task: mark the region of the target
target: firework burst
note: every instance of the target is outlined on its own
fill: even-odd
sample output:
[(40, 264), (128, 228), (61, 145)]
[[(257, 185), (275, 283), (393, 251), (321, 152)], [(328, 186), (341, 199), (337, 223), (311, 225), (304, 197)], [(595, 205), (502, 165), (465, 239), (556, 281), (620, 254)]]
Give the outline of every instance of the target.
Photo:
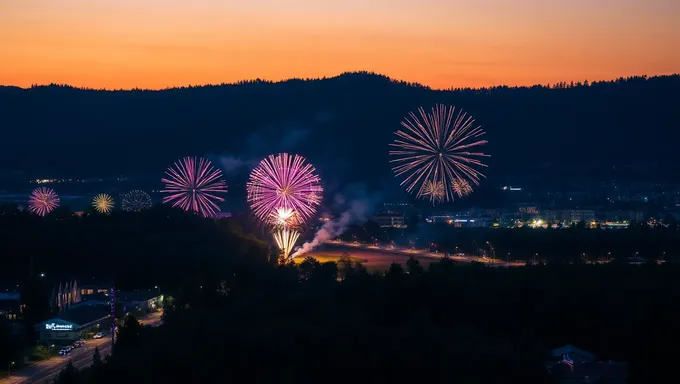
[(416, 192), (417, 197), (432, 199), (432, 194), (428, 193), (428, 183), (441, 183), (444, 191), (441, 201), (450, 201), (454, 199), (453, 180), (468, 180), (477, 186), (484, 175), (477, 169), (487, 166), (481, 162), (481, 158), (489, 156), (481, 152), (477, 152), (476, 148), (487, 143), (482, 137), (485, 133), (480, 126), (475, 126), (474, 119), (461, 111), (456, 112), (455, 108), (437, 104), (429, 114), (423, 108), (419, 108), (420, 118), (412, 112), (400, 124), (406, 129), (395, 132), (397, 138), (391, 145), (394, 149), (388, 153), (394, 158), (390, 162), (394, 163), (393, 171), (397, 177), (404, 177), (401, 183), (409, 193)]
[(320, 179), (315, 173), (315, 169), (303, 156), (284, 154), (272, 155), (262, 160), (252, 172), (247, 187), (248, 201), (254, 214), (264, 223), (270, 223), (272, 215), (275, 215), (278, 209), (289, 210), (295, 213), (298, 222), (302, 223), (314, 214), (321, 200), (322, 188), (319, 183)]
[(273, 230), (273, 236), (276, 243), (279, 248), (282, 252), (285, 259), (289, 259), (294, 246), (298, 239), (300, 235), (296, 230), (291, 229), (283, 227), (285, 228), (278, 228)]
[(40, 216), (44, 216), (51, 212), (58, 207), (60, 203), (60, 199), (54, 190), (45, 187), (41, 187), (34, 190), (29, 198), (29, 211)]
[(300, 221), (299, 216), (296, 211), (290, 208), (276, 208), (274, 212), (270, 215), (269, 224), (275, 227), (291, 228), (300, 225)]
[(122, 209), (129, 212), (137, 212), (151, 207), (152, 203), (151, 197), (145, 192), (140, 190), (133, 190), (123, 196), (122, 205)]
[(92, 205), (97, 212), (105, 214), (111, 212), (114, 206), (114, 202), (113, 198), (109, 195), (105, 194), (98, 194), (93, 200)]
[(445, 188), (443, 183), (439, 181), (428, 180), (424, 182), (423, 187), (423, 191), (422, 195), (428, 197), (433, 204), (439, 202), (443, 200), (445, 195)]
[(468, 181), (464, 179), (456, 179), (452, 181), (452, 188), (454, 192), (459, 197), (467, 196), (468, 195), (472, 192), (472, 188)]
[(220, 210), (218, 204), (225, 200), (218, 195), (228, 192), (226, 183), (222, 178), (222, 172), (214, 167), (210, 161), (204, 158), (186, 157), (176, 162), (166, 172), (167, 178), (161, 179), (167, 186), (161, 192), (170, 194), (163, 199), (163, 203), (172, 203), (172, 207), (179, 207), (185, 210), (199, 213), (205, 217), (213, 217)]

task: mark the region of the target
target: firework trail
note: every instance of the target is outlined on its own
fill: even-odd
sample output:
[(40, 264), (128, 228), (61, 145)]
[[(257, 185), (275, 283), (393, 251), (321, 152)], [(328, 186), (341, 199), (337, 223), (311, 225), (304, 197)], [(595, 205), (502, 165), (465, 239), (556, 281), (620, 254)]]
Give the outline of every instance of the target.
[(474, 126), (474, 119), (461, 111), (456, 112), (454, 107), (448, 107), (438, 104), (427, 114), (423, 108), (419, 108), (420, 118), (411, 112), (401, 124), (405, 129), (396, 131), (397, 140), (390, 144), (394, 149), (388, 152), (394, 158), (389, 161), (395, 164), (393, 170), (396, 176), (404, 178), (400, 185), (405, 186), (408, 193), (416, 192), (417, 197), (428, 197), (426, 185), (429, 182), (443, 184), (444, 194), (442, 200), (449, 201), (454, 200), (453, 181), (459, 179), (466, 179), (478, 186), (480, 179), (485, 176), (476, 169), (485, 166), (480, 159), (489, 155), (476, 151), (476, 147), (486, 144), (487, 140), (479, 139), (486, 133), (478, 126)]
[(456, 179), (452, 181), (452, 188), (455, 193), (460, 197), (466, 196), (470, 194), (472, 192), (472, 188), (467, 180), (463, 179)]
[(151, 207), (152, 203), (151, 197), (147, 193), (140, 190), (133, 190), (123, 196), (122, 205), (122, 209), (129, 212), (137, 212)]
[(176, 162), (166, 172), (167, 178), (161, 179), (167, 186), (161, 192), (170, 194), (162, 199), (164, 203), (172, 203), (172, 207), (179, 207), (187, 211), (197, 212), (205, 217), (213, 217), (220, 210), (218, 204), (225, 199), (217, 195), (228, 192), (226, 183), (222, 178), (222, 172), (218, 169), (214, 168), (211, 162), (204, 158), (186, 157)]
[(276, 213), (278, 209), (290, 210), (296, 213), (298, 223), (303, 223), (313, 215), (321, 201), (322, 188), (319, 183), (320, 179), (315, 173), (315, 169), (303, 156), (284, 154), (272, 155), (262, 160), (252, 172), (247, 187), (248, 201), (254, 214), (264, 223), (270, 223), (272, 215)]
[(275, 241), (277, 245), (282, 252), (285, 259), (289, 259), (294, 246), (298, 239), (300, 235), (298, 231), (284, 227), (280, 228), (274, 228), (272, 233)]
[(105, 214), (111, 212), (114, 206), (114, 202), (113, 198), (109, 195), (105, 194), (98, 194), (93, 200), (92, 204), (94, 208), (97, 212)]
[(60, 202), (60, 198), (52, 188), (41, 187), (34, 190), (30, 196), (28, 201), (29, 207), (28, 206), (29, 211), (40, 216), (45, 216), (59, 206)]

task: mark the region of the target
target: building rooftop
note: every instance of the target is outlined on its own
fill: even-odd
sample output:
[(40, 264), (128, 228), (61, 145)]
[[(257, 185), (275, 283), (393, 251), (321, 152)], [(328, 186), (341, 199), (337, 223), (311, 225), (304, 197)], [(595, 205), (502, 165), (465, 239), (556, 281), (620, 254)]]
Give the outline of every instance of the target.
[(110, 307), (106, 306), (81, 306), (66, 310), (59, 313), (54, 317), (36, 326), (41, 327), (45, 324), (52, 322), (57, 319), (73, 324), (77, 326), (82, 326), (88, 324), (107, 318), (110, 313)]
[(575, 355), (590, 362), (595, 361), (596, 357), (591, 353), (579, 348), (569, 344), (552, 350), (552, 357), (557, 358), (565, 354), (570, 354)]
[(115, 293), (116, 301), (125, 302), (138, 302), (147, 301), (158, 297), (162, 295), (161, 293), (156, 290), (148, 290), (146, 291), (117, 292)]
[(19, 301), (20, 299), (20, 293), (0, 293), (0, 300), (4, 301), (6, 300), (10, 301), (9, 300)]
[(87, 295), (83, 295), (82, 298), (81, 302), (85, 303), (86, 302), (90, 301), (91, 302), (98, 301), (105, 302), (109, 302), (110, 298), (108, 294), (102, 293), (95, 293), (93, 294)]
[[(586, 382), (597, 383), (601, 382), (612, 383), (619, 383), (624, 384), (628, 375), (628, 367), (626, 363), (618, 362), (603, 362), (581, 363), (576, 362), (572, 370), (567, 364), (557, 364), (549, 368), (551, 374), (556, 378), (558, 383), (581, 383)], [(586, 377), (588, 381), (584, 381)]]

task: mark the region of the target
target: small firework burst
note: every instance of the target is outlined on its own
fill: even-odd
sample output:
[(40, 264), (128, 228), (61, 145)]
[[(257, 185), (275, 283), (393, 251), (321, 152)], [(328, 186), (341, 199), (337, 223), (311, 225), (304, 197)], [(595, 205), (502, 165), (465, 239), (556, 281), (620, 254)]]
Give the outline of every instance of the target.
[(59, 206), (60, 202), (60, 198), (52, 188), (41, 187), (34, 190), (29, 198), (29, 211), (40, 216), (44, 216), (51, 212)]
[(140, 190), (133, 190), (124, 195), (122, 202), (122, 210), (130, 212), (137, 212), (151, 207), (152, 203), (151, 197), (145, 192)]
[(298, 226), (300, 222), (297, 212), (290, 208), (277, 208), (270, 217), (270, 225), (277, 227), (283, 227), (290, 228)]
[(97, 212), (105, 214), (111, 212), (114, 206), (114, 200), (110, 195), (106, 194), (98, 194), (93, 200), (92, 205)]
[(468, 181), (464, 179), (456, 179), (452, 181), (452, 188), (454, 192), (459, 197), (467, 196), (468, 195), (472, 192), (472, 188)]
[(431, 180), (427, 180), (423, 185), (423, 191), (422, 195), (430, 199), (433, 204), (437, 202), (441, 202), (444, 198), (445, 194), (445, 188), (443, 183), (439, 181)]

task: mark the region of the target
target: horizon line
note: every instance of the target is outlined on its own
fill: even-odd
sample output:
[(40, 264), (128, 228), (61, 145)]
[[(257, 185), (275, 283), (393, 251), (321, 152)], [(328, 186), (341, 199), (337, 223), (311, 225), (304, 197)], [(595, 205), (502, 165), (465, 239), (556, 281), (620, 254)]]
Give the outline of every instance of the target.
[(539, 83), (520, 85), (513, 85), (501, 84), (484, 87), (462, 87), (436, 88), (416, 82), (411, 82), (394, 78), (377, 72), (357, 70), (358, 71), (346, 71), (334, 76), (315, 77), (315, 78), (310, 77), (306, 78), (294, 77), (278, 80), (271, 80), (259, 78), (238, 80), (234, 82), (211, 83), (198, 85), (194, 84), (161, 88), (95, 88), (74, 86), (69, 84), (50, 83), (48, 84), (33, 84), (29, 87), (24, 87), (16, 85), (4, 85), (0, 84), (0, 88), (17, 88), (23, 90), (29, 90), (37, 88), (54, 87), (61, 87), (89, 91), (122, 92), (140, 91), (153, 92), (169, 91), (192, 88), (222, 87), (229, 86), (237, 86), (254, 83), (280, 84), (292, 81), (306, 81), (304, 82), (331, 80), (350, 75), (365, 75), (383, 78), (393, 83), (427, 89), (433, 91), (447, 91), (468, 90), (475, 91), (490, 90), (503, 87), (515, 89), (539, 87), (543, 87), (547, 88), (557, 84), (583, 84), (587, 82), (591, 85), (597, 83), (610, 83), (621, 79), (625, 80), (638, 78), (649, 79), (680, 76), (680, 72), (650, 75), (644, 74), (638, 74), (607, 79), (593, 80), (584, 79), (582, 80), (572, 80), (543, 84)]

